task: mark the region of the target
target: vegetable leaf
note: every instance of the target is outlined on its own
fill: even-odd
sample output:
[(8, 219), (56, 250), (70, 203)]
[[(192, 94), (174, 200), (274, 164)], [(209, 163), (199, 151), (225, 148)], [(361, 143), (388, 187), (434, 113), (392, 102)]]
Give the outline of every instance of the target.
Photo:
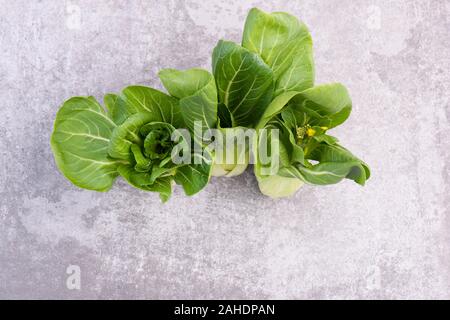
[(249, 13), (245, 25), (242, 46), (255, 53), (261, 56), (264, 61), (273, 71), (275, 83), (275, 96), (287, 91), (302, 91), (313, 86), (314, 82), (314, 66), (312, 50), (312, 39), (306, 26), (293, 16), (282, 12), (277, 12), (268, 14), (254, 7)]
[(310, 125), (326, 126), (330, 128), (336, 127), (345, 121), (350, 115), (352, 107), (352, 103), (347, 90), (341, 83), (333, 83), (316, 86), (306, 90), (294, 96), (290, 103), (295, 111), (296, 113), (303, 112), (307, 114), (309, 118), (313, 119)]
[(231, 42), (221, 40), (213, 51), (213, 71), (217, 86), (219, 98), (219, 102), (224, 104), (231, 114), (233, 126), (243, 126), (254, 127), (272, 98), (273, 90), (273, 72), (262, 60), (259, 56), (236, 44)]
[(115, 128), (111, 136), (111, 141), (108, 152), (111, 157), (118, 159), (130, 160), (131, 154), (131, 146), (134, 144), (139, 145), (143, 145), (143, 139), (139, 134), (141, 127), (150, 122), (159, 120), (157, 116), (153, 113), (141, 112), (132, 115), (121, 125)]
[(184, 125), (179, 104), (177, 99), (155, 89), (143, 86), (129, 86), (122, 91), (122, 97), (126, 102), (126, 107), (129, 115), (137, 113), (151, 113), (157, 121), (165, 122), (171, 124), (176, 128), (180, 128)]
[(112, 133), (116, 126), (114, 122), (108, 117), (103, 109), (96, 101), (93, 97), (74, 97), (65, 102), (59, 111), (55, 120), (54, 129), (51, 140), (51, 144), (57, 165), (63, 174), (73, 183), (82, 188), (99, 191), (106, 191), (110, 189), (117, 175), (117, 169), (118, 161), (110, 158), (108, 155), (108, 148)]
[(135, 171), (132, 167), (124, 165), (120, 165), (118, 169), (120, 175), (126, 179), (128, 183), (135, 187), (146, 191), (157, 192), (160, 194), (160, 197), (163, 203), (164, 202), (168, 201), (172, 193), (172, 181), (170, 177), (166, 177), (152, 181), (153, 180), (150, 173), (144, 173)]
[(350, 151), (343, 147), (337, 144), (332, 145), (328, 144), (321, 144), (311, 153), (310, 158), (314, 160), (318, 161), (322, 163), (327, 162), (358, 162), (361, 170), (357, 171), (356, 170), (352, 171), (348, 178), (353, 180), (358, 183), (364, 185), (367, 179), (369, 179), (371, 174), (368, 165), (353, 155)]
[(246, 20), (241, 45), (221, 39), (212, 52), (212, 73), (198, 68), (185, 70), (165, 69), (158, 73), (167, 93), (148, 87), (137, 85), (127, 87), (117, 94), (111, 93), (104, 96), (105, 111), (93, 97), (74, 97), (64, 103), (56, 117), (51, 143), (57, 166), (67, 178), (79, 187), (99, 191), (109, 190), (119, 174), (132, 186), (147, 191), (158, 192), (163, 203), (170, 198), (174, 183), (181, 185), (187, 195), (194, 195), (207, 185), (211, 176), (232, 176), (241, 174), (252, 160), (256, 160), (254, 170), (261, 193), (276, 198), (293, 195), (304, 183), (320, 185), (335, 184), (346, 178), (363, 186), (370, 177), (370, 170), (367, 164), (340, 145), (337, 138), (328, 134), (329, 130), (343, 123), (351, 113), (352, 103), (347, 90), (340, 82), (314, 86), (315, 69), (313, 58), (313, 44), (308, 28), (294, 16), (281, 12), (267, 13), (255, 8), (250, 11)]
[(130, 112), (126, 102), (121, 96), (114, 94), (107, 94), (104, 98), (104, 103), (107, 108), (109, 117), (118, 125), (122, 124), (132, 113)]
[(217, 92), (213, 76), (205, 70), (199, 69), (192, 69), (185, 71), (180, 71), (173, 69), (166, 69), (159, 72), (159, 77), (170, 94), (176, 98), (180, 99), (179, 103), (182, 116), (187, 127), (193, 132), (194, 130), (194, 121), (202, 121), (202, 130), (210, 129), (215, 127), (217, 122)]
[(265, 110), (264, 113), (257, 126), (257, 129), (260, 129), (264, 127), (270, 120), (284, 109), (289, 101), (299, 93), (294, 91), (289, 91), (283, 93), (275, 98), (268, 106)]
[(204, 158), (200, 155), (194, 155), (194, 158), (200, 159), (199, 164), (195, 164), (195, 163), (178, 168), (176, 173), (174, 177), (176, 183), (182, 185), (184, 190), (187, 195), (193, 195), (197, 193), (205, 187), (209, 181), (211, 173), (211, 164), (209, 160)]

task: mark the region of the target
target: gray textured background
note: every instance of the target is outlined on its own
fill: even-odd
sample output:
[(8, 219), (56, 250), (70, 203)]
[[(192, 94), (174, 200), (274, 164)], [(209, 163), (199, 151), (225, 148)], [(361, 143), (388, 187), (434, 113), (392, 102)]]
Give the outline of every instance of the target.
[[(450, 130), (449, 123), (450, 1), (371, 1), (313, 0), (295, 1), (108, 1), (0, 0), (0, 177), (0, 298), (341, 298), (450, 298)], [(364, 189), (349, 181), (330, 187), (305, 187), (292, 198), (277, 201), (263, 198), (250, 171), (234, 179), (214, 179), (204, 192), (192, 198), (185, 197), (179, 187), (169, 203), (161, 205), (157, 195), (137, 191), (119, 180), (111, 192), (103, 194), (78, 189), (65, 180), (55, 167), (49, 144), (54, 116), (63, 101), (73, 95), (94, 95), (98, 98), (135, 82), (160, 87), (156, 74), (160, 68), (209, 67), (211, 51), (219, 37), (239, 41), (246, 13), (253, 5), (268, 10), (288, 11), (304, 20), (310, 28), (314, 39), (318, 83), (340, 81), (349, 87), (354, 104), (353, 116), (336, 133), (344, 144), (371, 165), (373, 176)], [(81, 291), (66, 288), (66, 267), (77, 264), (81, 269)]]

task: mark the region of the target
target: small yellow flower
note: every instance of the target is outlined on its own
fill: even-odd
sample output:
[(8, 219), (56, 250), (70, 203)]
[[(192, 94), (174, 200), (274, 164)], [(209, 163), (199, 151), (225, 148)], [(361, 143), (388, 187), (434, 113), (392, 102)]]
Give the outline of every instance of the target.
[(311, 137), (315, 135), (316, 132), (317, 131), (312, 128), (308, 128), (306, 133), (307, 133), (308, 136)]

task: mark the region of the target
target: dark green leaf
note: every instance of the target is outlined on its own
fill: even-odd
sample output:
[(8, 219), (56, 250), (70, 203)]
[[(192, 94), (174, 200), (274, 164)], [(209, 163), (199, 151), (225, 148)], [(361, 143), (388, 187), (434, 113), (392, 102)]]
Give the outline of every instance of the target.
[(220, 40), (213, 53), (213, 71), (217, 85), (219, 98), (219, 102), (224, 104), (232, 114), (233, 126), (243, 126), (252, 127), (256, 125), (270, 102), (272, 98), (273, 88), (273, 72), (262, 60), (259, 56), (234, 43)]
[(193, 158), (199, 159), (199, 164), (193, 163), (189, 165), (182, 166), (178, 168), (174, 177), (176, 183), (182, 186), (186, 194), (190, 196), (195, 194), (202, 190), (206, 186), (209, 181), (212, 167), (210, 162), (208, 159), (204, 159), (202, 155), (194, 155)]
[(217, 125), (221, 128), (231, 128), (233, 125), (233, 121), (232, 116), (230, 112), (226, 106), (222, 103), (221, 102), (218, 106), (218, 115), (219, 125)]
[(335, 184), (346, 178), (354, 179), (356, 177), (364, 177), (364, 179), (360, 179), (356, 178), (355, 181), (363, 185), (365, 181), (365, 176), (365, 172), (360, 162), (355, 161), (353, 162), (323, 162), (308, 168), (300, 166), (295, 167), (299, 173), (299, 177), (306, 182), (311, 184), (322, 185)]
[(153, 113), (143, 112), (134, 114), (128, 118), (124, 123), (119, 126), (115, 128), (111, 136), (111, 141), (108, 152), (111, 157), (118, 159), (130, 160), (131, 154), (131, 146), (135, 144), (142, 146), (144, 141), (140, 135), (141, 127), (153, 121), (157, 121), (159, 117)]
[(184, 126), (179, 104), (177, 99), (155, 89), (143, 86), (131, 86), (124, 89), (121, 96), (126, 103), (127, 110), (129, 114), (144, 113), (150, 113), (156, 121), (172, 124), (176, 128), (180, 128)]
[(172, 191), (172, 180), (170, 176), (160, 177), (157, 179), (153, 178), (151, 173), (147, 173), (139, 172), (135, 171), (132, 167), (124, 165), (120, 165), (118, 169), (120, 175), (126, 179), (128, 183), (137, 188), (147, 191), (154, 192), (158, 192), (162, 201), (165, 202), (170, 198)]
[(358, 176), (357, 172), (353, 172), (349, 178), (362, 185), (364, 185), (365, 181), (370, 178), (370, 170), (368, 165), (355, 156), (348, 150), (338, 144), (332, 145), (325, 144), (321, 144), (311, 153), (310, 158), (317, 161), (322, 162), (359, 162), (363, 169)]

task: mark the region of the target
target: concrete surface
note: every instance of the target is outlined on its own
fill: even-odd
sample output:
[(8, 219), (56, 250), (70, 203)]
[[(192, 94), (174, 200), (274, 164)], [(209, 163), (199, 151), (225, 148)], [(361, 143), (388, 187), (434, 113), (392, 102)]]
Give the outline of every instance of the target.
[[(449, 125), (450, 5), (446, 0), (352, 1), (333, 0), (277, 1), (159, 1), (79, 0), (65, 1), (43, 0), (0, 0), (0, 161), (0, 298), (154, 298), (304, 298), (351, 299), (450, 298), (450, 129)], [(192, 198), (185, 197), (179, 187), (169, 203), (163, 206), (156, 195), (138, 191), (119, 181), (111, 192), (103, 194), (80, 190), (69, 183), (56, 169), (49, 145), (53, 120), (61, 102), (73, 95), (102, 95), (136, 82), (160, 87), (155, 73), (163, 67), (186, 68), (197, 66), (209, 68), (211, 51), (219, 37), (239, 41), (246, 13), (253, 5), (263, 9), (289, 11), (304, 20), (310, 28), (314, 39), (318, 83), (341, 81), (349, 87), (354, 103), (354, 111), (349, 121), (335, 132), (343, 143), (371, 165), (373, 176), (364, 189), (349, 181), (330, 187), (305, 187), (293, 198), (275, 201), (262, 197), (250, 172), (233, 179), (214, 179), (204, 192)], [(80, 290), (67, 284), (71, 265), (80, 270)]]

